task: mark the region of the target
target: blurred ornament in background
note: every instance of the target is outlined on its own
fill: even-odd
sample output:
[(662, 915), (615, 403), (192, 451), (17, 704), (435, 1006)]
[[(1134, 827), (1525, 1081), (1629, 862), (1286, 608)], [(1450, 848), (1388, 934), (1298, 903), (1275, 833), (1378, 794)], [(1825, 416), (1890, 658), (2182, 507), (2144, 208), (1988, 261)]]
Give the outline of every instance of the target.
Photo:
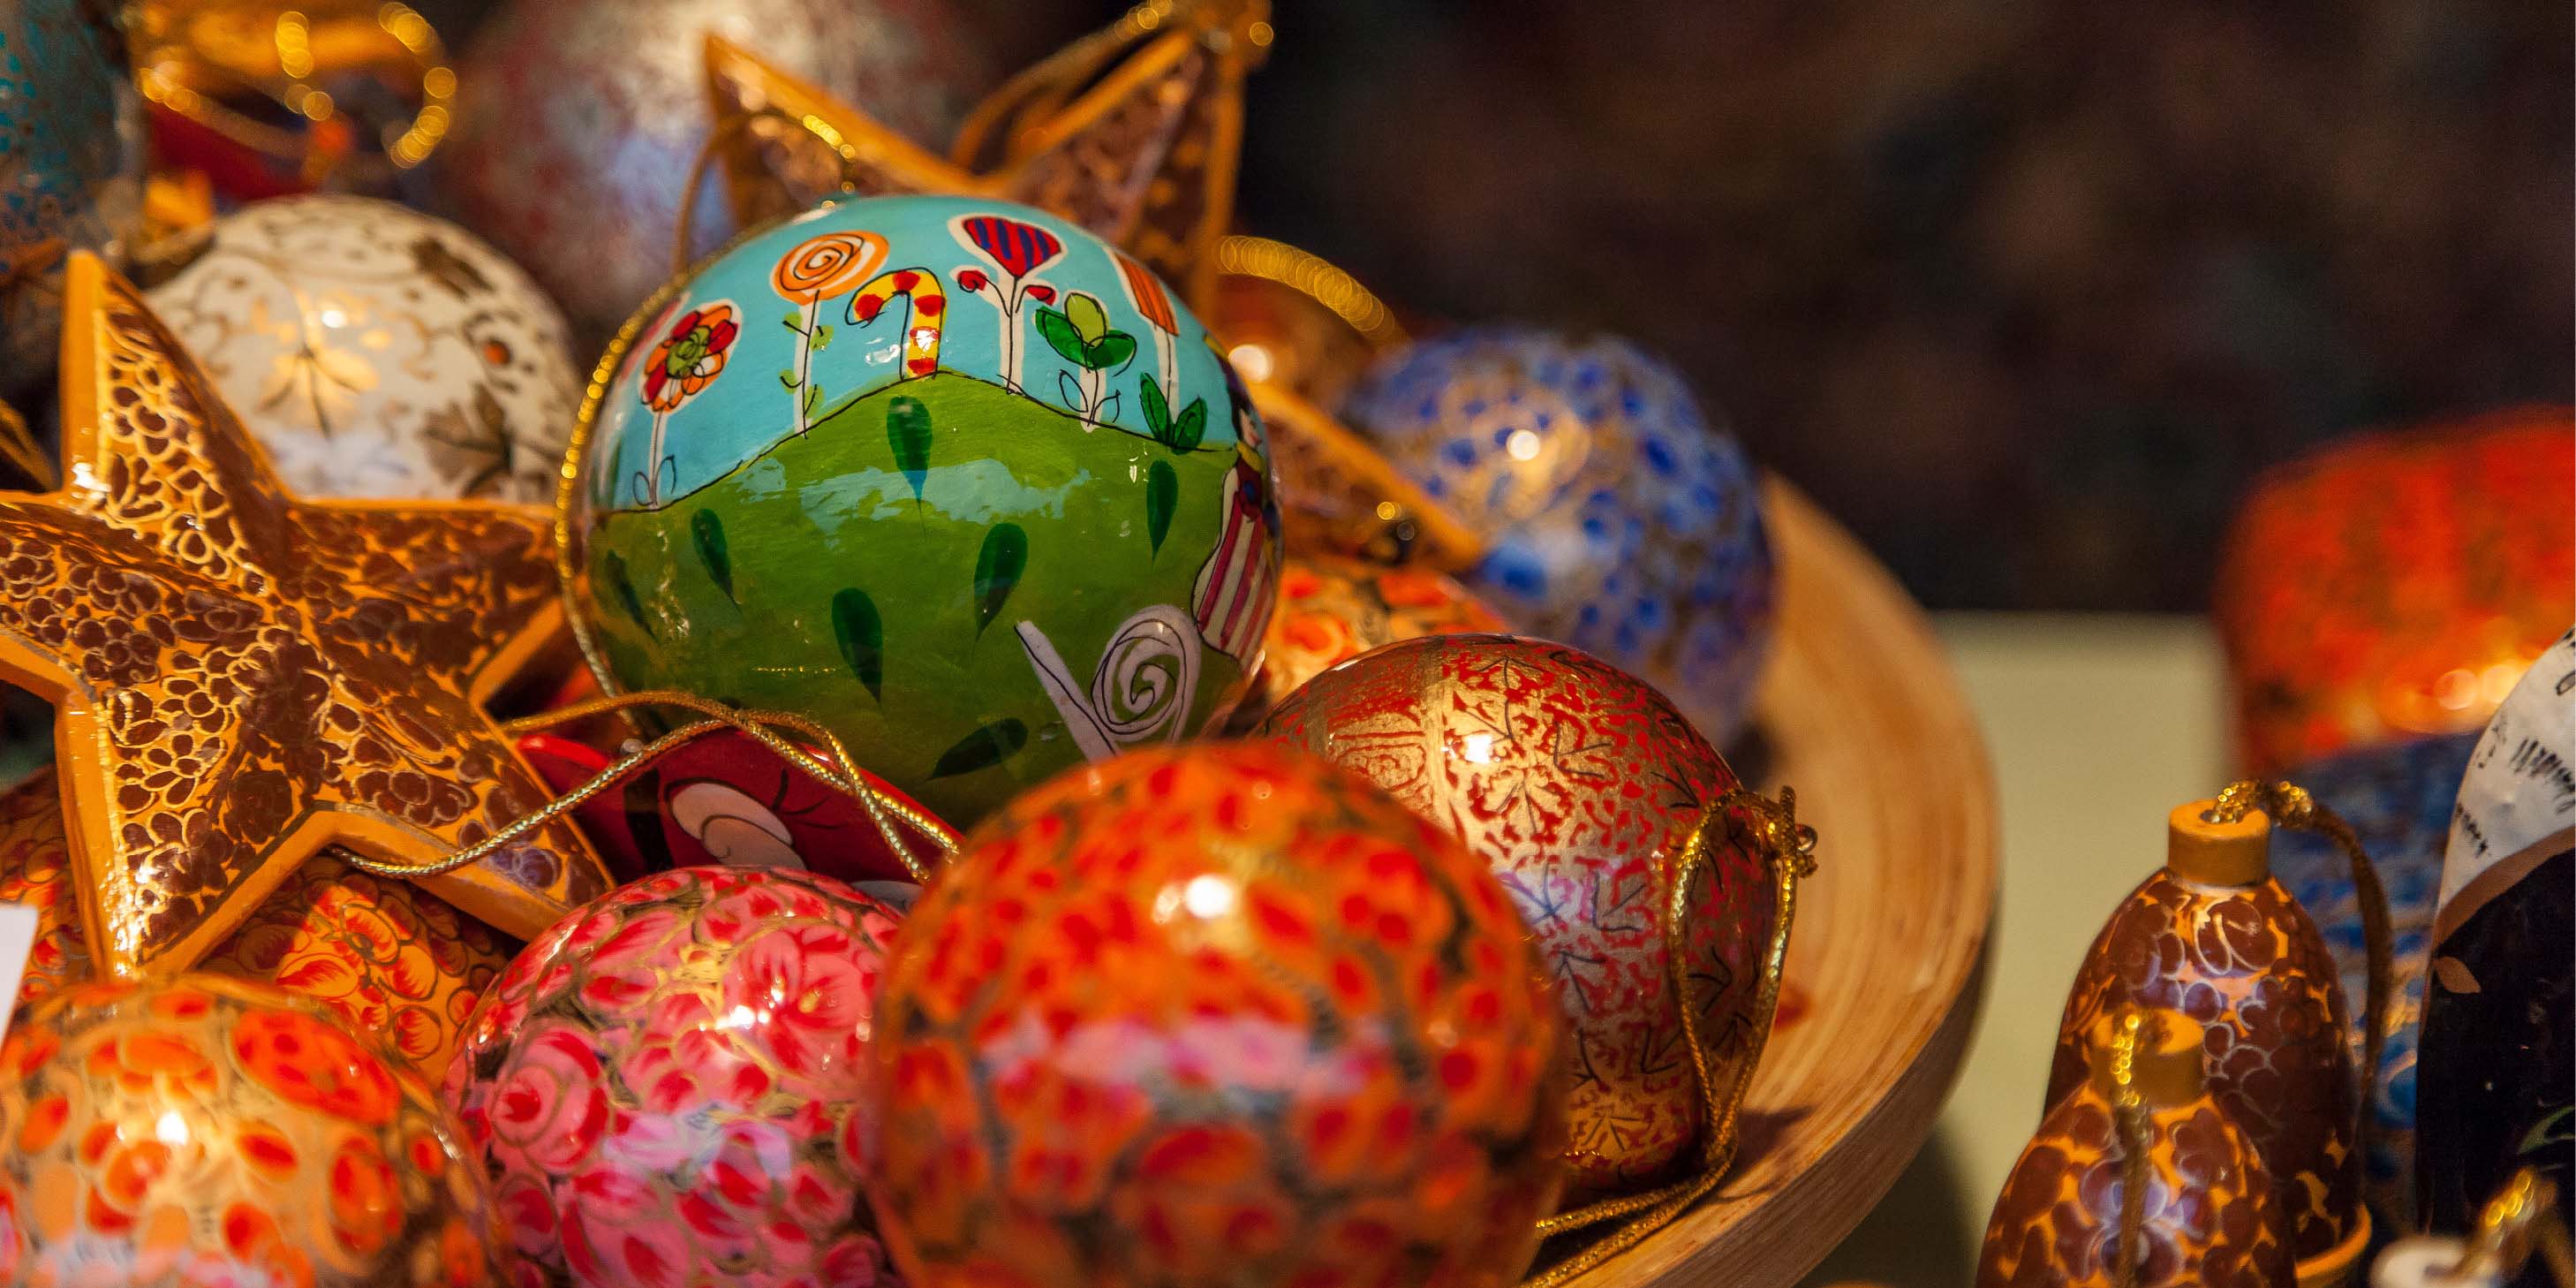
[(2356, 1155), (2358, 1060), (2345, 1040), (2346, 1017), (2355, 1013), (2339, 986), (2337, 969), (2313, 922), (2270, 871), (2271, 816), (2259, 808), (2223, 821), (2213, 799), (2179, 805), (2169, 814), (2167, 862), (2116, 907), (2084, 956), (2063, 1011), (2046, 1097), (2055, 1106), (2088, 1079), (2100, 1026), (2127, 1008), (2172, 1010), (2205, 1027), (2207, 1091), (2259, 1151), (2275, 1185), (2273, 1204), (2303, 1277), (2312, 1265), (2348, 1268), (2366, 1243), (2371, 1223), (2360, 1201), (2361, 1161)]
[(1344, 418), (1435, 500), (1482, 537), (1487, 549), (1468, 582), (1520, 631), (1578, 646), (1661, 688), (1714, 741), (1732, 737), (1743, 720), (1775, 624), (1775, 569), (1754, 469), (1731, 434), (1710, 423), (1684, 378), (1669, 365), (1616, 336), (1582, 338), (1518, 326), (1470, 328), (1420, 341), (1385, 356), (1349, 397)]
[(1564, 1021), (1507, 893), (1463, 845), (1354, 776), (1303, 753), (1254, 743), (1144, 749), (1055, 777), (980, 826), (907, 920), (878, 996), (866, 1099), (868, 1184), (897, 1265), (910, 1284), (1213, 1285), (1407, 1284), (1428, 1288), (1502, 1288), (1519, 1280), (1558, 1188), (1563, 1131)]
[(2256, 1145), (2208, 1088), (2203, 1027), (2178, 1011), (2130, 1009), (2102, 1018), (2085, 1032), (2079, 1051), (2083, 1076), (2052, 1100), (2037, 1131), (2014, 1165), (1993, 1208), (1976, 1271), (1975, 1288), (2288, 1288), (2295, 1283), (2287, 1221), (2276, 1205), (2277, 1186)]
[(153, 307), (194, 354), (264, 448), (289, 489), (308, 497), (411, 499), (477, 498), (552, 503), (563, 451), (582, 393), (562, 316), (526, 274), (463, 229), (388, 202), (360, 197), (316, 195), (257, 201), (217, 220), (195, 256), (147, 294)]
[(120, 262), (131, 253), (141, 214), (144, 155), (140, 103), (128, 79), (125, 42), (103, 6), (86, 0), (0, 0), (0, 397), (21, 398), (54, 380), (62, 309), (62, 279), (66, 258), (74, 250), (93, 250)]
[[(433, 203), (526, 267), (566, 311), (585, 350), (595, 349), (670, 273), (684, 190), (709, 132), (705, 39), (714, 34), (775, 55), (781, 67), (915, 137), (945, 137), (985, 77), (984, 58), (966, 20), (944, 0), (508, 0), (478, 30), (460, 62), (461, 93), (450, 137), (432, 164)], [(719, 194), (704, 193), (688, 258), (713, 250), (728, 232)]]
[(12, 1282), (34, 1284), (296, 1285), (300, 1288), (499, 1288), (506, 1267), (488, 1189), (456, 1123), (422, 1080), (368, 1034), (345, 1029), (317, 1002), (279, 988), (205, 973), (138, 983), (92, 983), (69, 989), (27, 1011), (0, 1051), (0, 1213)]
[(660, 872), (576, 910), (520, 954), (468, 1025), (465, 1048), (447, 1071), (443, 1094), (464, 1124), (474, 1169), (488, 1168), (504, 1237), (539, 1283), (588, 1285), (729, 1283), (746, 1288), (888, 1283), (883, 1250), (861, 1189), (863, 1123), (858, 1107), (875, 985), (896, 927), (896, 911), (830, 878), (790, 870), (715, 867)]
[(1733, 1129), (1711, 1118), (1716, 1089), (1749, 1076), (1771, 1017), (1763, 1012), (1764, 963), (1779, 917), (1767, 858), (1719, 831), (1694, 867), (1683, 854), (1709, 809), (1740, 784), (1719, 754), (1660, 693), (1609, 665), (1558, 643), (1471, 633), (1394, 642), (1318, 675), (1279, 703), (1259, 734), (1320, 756), (1365, 777), (1478, 853), (1512, 896), (1570, 1019), (1570, 1182), (1579, 1200), (1664, 1182), (1703, 1160), (1705, 1137)]
[[(2459, 734), (2400, 744), (2353, 749), (2297, 768), (2289, 777), (2351, 825), (2377, 868), (2389, 904), (2392, 958), (2383, 1052), (2364, 1106), (2376, 1122), (2366, 1166), (2370, 1201), (2391, 1229), (2411, 1228), (2417, 1049), (2422, 1018), (2429, 940), (2454, 802), (2476, 735)], [(2324, 838), (2286, 828), (2273, 833), (2271, 862), (2276, 878), (2308, 912), (2337, 962), (2347, 1010), (2347, 1039), (2356, 1063), (2364, 1058), (2367, 953), (2362, 906), (2345, 854)]]
[(1391, 642), (1438, 634), (1503, 632), (1507, 627), (1495, 613), (1452, 578), (1424, 568), (1394, 568), (1331, 555), (1291, 556), (1282, 565), (1278, 608), (1272, 616), (1254, 692), (1243, 701), (1238, 719), (1258, 720), (1273, 705), (1331, 667)]
[(164, 170), (202, 173), (223, 196), (240, 201), (322, 189), (389, 194), (397, 177), (426, 160), (448, 130), (457, 84), (443, 40), (420, 14), (404, 4), (364, 0), (141, 0), (130, 9), (136, 81), (149, 104), (156, 165)]
[(2258, 481), (2234, 522), (2215, 586), (2214, 607), (2235, 694), (2240, 755), (2249, 772), (2265, 773), (2349, 746), (2479, 730), (2517, 679), (2576, 615), (2576, 413), (2565, 407), (2528, 407), (2351, 440), (2278, 468)]
[[(354, 1032), (370, 1033), (428, 1078), (443, 1075), (467, 1016), (518, 945), (420, 887), (357, 870), (336, 847), (310, 859), (263, 897), (238, 930), (199, 959), (196, 970), (280, 986), (320, 1001)], [(49, 768), (0, 795), (0, 901), (33, 907), (37, 914), (36, 936), (16, 1002), (33, 1003), (95, 976), (83, 922), (89, 898), (76, 876), (64, 825), (60, 783)]]

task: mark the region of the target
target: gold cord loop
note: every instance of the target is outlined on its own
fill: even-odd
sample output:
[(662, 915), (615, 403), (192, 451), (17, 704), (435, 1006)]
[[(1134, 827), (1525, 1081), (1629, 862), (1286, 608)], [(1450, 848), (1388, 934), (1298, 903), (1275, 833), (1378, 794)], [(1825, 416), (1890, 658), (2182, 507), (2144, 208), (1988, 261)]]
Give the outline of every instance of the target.
[(2221, 792), (2212, 811), (2213, 821), (2235, 822), (2254, 809), (2264, 809), (2277, 825), (2324, 836), (2346, 855), (2362, 922), (2366, 956), (2364, 1046), (2355, 1128), (2355, 1151), (2366, 1167), (2375, 1130), (2373, 1103), (2385, 1041), (2392, 970), (2392, 934), (2387, 897), (2376, 867), (2349, 823), (2296, 784), (2287, 781), (2251, 778), (2232, 783)]
[[(1737, 1150), (1740, 1109), (1765, 1048), (1775, 1018), (1793, 926), (1798, 882), (1815, 873), (1816, 832), (1795, 819), (1795, 789), (1784, 786), (1777, 801), (1739, 787), (1712, 800), (1692, 829), (1668, 876), (1662, 922), (1667, 977), (1679, 1012), (1705, 1112), (1700, 1167), (1686, 1179), (1645, 1192), (1609, 1199), (1539, 1219), (1539, 1233), (1551, 1236), (1611, 1221), (1623, 1223), (1599, 1240), (1527, 1280), (1521, 1288), (1557, 1288), (1646, 1238), (1716, 1188), (1731, 1168)], [(1775, 879), (1775, 924), (1763, 958), (1761, 981), (1754, 1008), (1741, 1034), (1745, 1050), (1722, 1087), (1718, 1084), (1698, 1022), (1698, 1008), (1690, 1005), (1687, 952), (1688, 894), (1693, 879), (1710, 861), (1710, 836), (1720, 827), (1761, 859)]]
[(2136, 1288), (2150, 1152), (2150, 1114), (2137, 1083), (2137, 1056), (2157, 1039), (2154, 1019), (2134, 1007), (2124, 1007), (2113, 1028), (2110, 1074), (2114, 1089), (2112, 1115), (2119, 1148), (2122, 1186), (2115, 1249), (2114, 1288)]
[[(516, 819), (483, 840), (436, 861), (406, 864), (353, 853), (351, 864), (374, 874), (402, 878), (433, 876), (476, 863), (516, 843), (536, 829), (565, 814), (672, 749), (716, 729), (730, 728), (746, 735), (825, 786), (859, 800), (886, 843), (916, 881), (927, 882), (930, 872), (894, 825), (898, 821), (932, 840), (942, 861), (955, 851), (945, 825), (887, 794), (853, 768), (857, 765), (838, 736), (806, 717), (787, 712), (741, 711), (692, 694), (673, 691), (651, 691), (603, 697), (501, 724), (504, 732), (517, 735), (609, 713), (651, 706), (681, 708), (703, 718), (672, 730), (620, 759), (539, 810)], [(828, 766), (779, 734), (782, 728), (822, 746), (833, 761)]]

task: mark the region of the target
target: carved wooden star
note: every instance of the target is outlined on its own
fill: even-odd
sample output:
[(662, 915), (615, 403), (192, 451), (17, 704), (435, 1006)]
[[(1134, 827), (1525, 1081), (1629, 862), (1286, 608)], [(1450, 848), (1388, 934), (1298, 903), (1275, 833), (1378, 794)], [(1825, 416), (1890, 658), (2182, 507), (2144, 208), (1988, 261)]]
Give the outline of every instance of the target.
[[(106, 972), (185, 968), (226, 937), (298, 864), (332, 842), (389, 862), (433, 862), (539, 808), (549, 797), (482, 706), (562, 625), (545, 512), (501, 503), (307, 502), (288, 496), (259, 448), (133, 286), (84, 253), (67, 266), (61, 388), (65, 487), (55, 493), (0, 495), (0, 676), (58, 702), (57, 751), (89, 944)], [(608, 885), (605, 870), (572, 827), (558, 821), (481, 863), (421, 883), (501, 931), (527, 939)]]
[[(1214, 244), (1229, 230), (1241, 143), (1243, 81), (1269, 41), (1268, 0), (1167, 0), (1133, 9), (1118, 25), (1086, 38), (1010, 80), (970, 116), (952, 158), (935, 154), (854, 106), (715, 35), (706, 37), (709, 84), (719, 130), (765, 110), (782, 113), (835, 147), (841, 181), (863, 196), (923, 193), (988, 197), (1030, 204), (1077, 222), (1138, 258), (1203, 310), (1214, 284)], [(790, 148), (735, 150), (727, 171), (737, 215), (746, 224), (781, 210), (776, 201)], [(988, 136), (998, 136), (999, 159), (992, 169), (973, 168)]]

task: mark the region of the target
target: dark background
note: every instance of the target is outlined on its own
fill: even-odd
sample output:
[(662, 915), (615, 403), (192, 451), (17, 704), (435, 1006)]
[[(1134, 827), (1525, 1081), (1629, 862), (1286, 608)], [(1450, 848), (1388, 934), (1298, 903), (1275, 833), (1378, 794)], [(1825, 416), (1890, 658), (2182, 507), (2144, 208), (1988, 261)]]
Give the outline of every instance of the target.
[[(1670, 0), (1614, 5), (1446, 0), (1278, 0), (1271, 59), (1251, 80), (1240, 223), (1332, 258), (1405, 309), (1451, 319), (1506, 318), (1627, 333), (1681, 362), (1760, 459), (1820, 498), (1934, 607), (2183, 609), (2203, 607), (2219, 530), (2253, 470), (2341, 434), (2571, 394), (2571, 11), (2566, 0), (2335, 0), (2325, 3), (2024, 4), (1989, 0)], [(1015, 68), (1118, 16), (1118, 6), (1069, 0), (951, 0), (978, 17), (994, 67)]]

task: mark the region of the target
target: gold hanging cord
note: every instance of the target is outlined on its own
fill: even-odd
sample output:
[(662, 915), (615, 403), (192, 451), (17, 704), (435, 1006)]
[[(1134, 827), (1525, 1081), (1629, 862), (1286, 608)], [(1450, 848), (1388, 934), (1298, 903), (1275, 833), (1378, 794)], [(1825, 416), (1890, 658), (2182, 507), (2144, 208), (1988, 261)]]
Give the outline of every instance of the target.
[[(1814, 873), (1815, 830), (1796, 822), (1794, 789), (1784, 786), (1777, 801), (1738, 787), (1713, 800), (1694, 827), (1668, 876), (1661, 918), (1667, 980), (1679, 1009), (1705, 1114), (1700, 1167), (1687, 1179), (1639, 1194), (1618, 1197), (1543, 1218), (1536, 1224), (1543, 1237), (1613, 1221), (1622, 1223), (1599, 1240), (1525, 1281), (1522, 1288), (1557, 1288), (1639, 1242), (1716, 1188), (1735, 1160), (1740, 1109), (1768, 1040), (1777, 1008), (1794, 919), (1798, 881)], [(1720, 830), (1761, 857), (1775, 880), (1775, 924), (1762, 961), (1762, 974), (1745, 1051), (1722, 1087), (1717, 1081), (1690, 997), (1687, 952), (1688, 894), (1693, 880), (1710, 862), (1711, 837)]]

